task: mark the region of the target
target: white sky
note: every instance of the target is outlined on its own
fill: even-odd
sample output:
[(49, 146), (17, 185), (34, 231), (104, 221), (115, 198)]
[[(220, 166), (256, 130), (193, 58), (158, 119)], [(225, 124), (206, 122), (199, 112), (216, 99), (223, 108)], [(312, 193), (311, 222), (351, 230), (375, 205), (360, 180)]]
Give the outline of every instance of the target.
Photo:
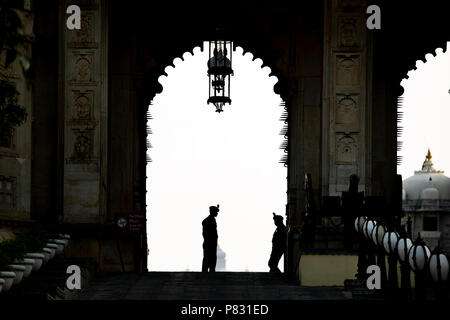
[(418, 69), (408, 72), (409, 79), (404, 79), (401, 83), (405, 90), (403, 107), (404, 117), (402, 124), (404, 132), (400, 140), (404, 142), (400, 154), (403, 158), (402, 165), (398, 167), (398, 173), (402, 175), (403, 179), (413, 175), (415, 170), (420, 170), (429, 146), (432, 154), (435, 169), (445, 171), (446, 176), (450, 175), (450, 96), (449, 92), (450, 86), (450, 52), (443, 48), (436, 50), (436, 57), (430, 54), (426, 54), (426, 63), (418, 61), (416, 65)]
[[(216, 113), (213, 104), (207, 105), (208, 93), (208, 79), (207, 75), (208, 45), (202, 53), (199, 48), (194, 48), (194, 56), (186, 53), (183, 60), (175, 59), (176, 68), (166, 67), (167, 76), (159, 77), (164, 90), (154, 98), (150, 111), (154, 119), (149, 122), (154, 134), (149, 137), (154, 148), (149, 151), (153, 162), (147, 166), (148, 242), (150, 251), (148, 267), (150, 271), (200, 271), (202, 259), (202, 220), (209, 215), (209, 205), (221, 204), (217, 219), (220, 248), (226, 253), (226, 271), (268, 271), (267, 262), (270, 256), (272, 235), (275, 229), (272, 217), (272, 211), (285, 216), (287, 172), (283, 164), (278, 163), (283, 154), (279, 147), (283, 140), (279, 133), (283, 125), (279, 119), (282, 113), (281, 98), (273, 92), (273, 86), (277, 81), (276, 77), (269, 77), (270, 69), (266, 67), (261, 70), (262, 60), (252, 61), (253, 56), (248, 53), (244, 56), (240, 47), (233, 54), (233, 67), (235, 75), (231, 77), (231, 106), (225, 105), (223, 113)], [(283, 261), (278, 266), (283, 269)]]

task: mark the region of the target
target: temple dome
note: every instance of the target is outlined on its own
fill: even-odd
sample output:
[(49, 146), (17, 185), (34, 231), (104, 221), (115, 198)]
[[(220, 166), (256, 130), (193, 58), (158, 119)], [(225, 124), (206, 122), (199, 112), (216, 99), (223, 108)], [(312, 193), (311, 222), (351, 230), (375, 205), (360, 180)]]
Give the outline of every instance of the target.
[(439, 193), (438, 189), (434, 188), (435, 187), (431, 187), (423, 190), (421, 195), (421, 199), (434, 200), (439, 200)]
[(403, 181), (403, 190), (402, 195), (403, 200), (450, 200), (450, 178), (444, 175), (444, 171), (439, 171), (434, 169), (431, 159), (432, 157), (429, 149), (428, 153), (422, 167), (421, 171), (415, 171), (415, 175), (408, 178)]

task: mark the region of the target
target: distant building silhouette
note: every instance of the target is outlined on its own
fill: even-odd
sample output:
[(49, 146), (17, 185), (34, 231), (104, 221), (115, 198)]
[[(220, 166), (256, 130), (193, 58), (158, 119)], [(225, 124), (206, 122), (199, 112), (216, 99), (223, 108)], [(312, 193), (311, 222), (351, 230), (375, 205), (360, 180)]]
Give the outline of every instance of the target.
[(412, 218), (412, 238), (415, 239), (420, 231), (421, 237), (432, 250), (440, 242), (442, 249), (448, 252), (450, 251), (450, 178), (445, 175), (443, 171), (436, 170), (433, 165), (431, 153), (429, 149), (421, 170), (415, 172), (414, 176), (409, 177), (403, 181), (403, 193), (402, 197), (403, 203), (403, 210)]
[(218, 245), (217, 248), (217, 256), (216, 271), (226, 271), (226, 254), (220, 247), (220, 245)]

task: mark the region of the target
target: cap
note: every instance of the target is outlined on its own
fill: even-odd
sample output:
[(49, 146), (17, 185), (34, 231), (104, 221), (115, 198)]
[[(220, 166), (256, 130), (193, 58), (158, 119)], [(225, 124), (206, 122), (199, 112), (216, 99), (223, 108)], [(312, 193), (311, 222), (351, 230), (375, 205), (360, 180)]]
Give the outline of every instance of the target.
[(209, 207), (210, 211), (219, 212), (219, 205), (215, 206), (211, 206)]
[(273, 218), (274, 220), (278, 220), (282, 221), (285, 219), (280, 215), (276, 215), (273, 211)]

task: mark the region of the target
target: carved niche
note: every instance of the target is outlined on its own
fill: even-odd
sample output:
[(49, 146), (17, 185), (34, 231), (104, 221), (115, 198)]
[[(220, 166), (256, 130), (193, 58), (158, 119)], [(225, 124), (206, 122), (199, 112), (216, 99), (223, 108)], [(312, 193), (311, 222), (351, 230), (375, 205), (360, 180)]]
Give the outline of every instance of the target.
[(73, 93), (72, 112), (73, 110), (73, 120), (93, 120), (93, 110), (94, 92), (90, 90), (88, 91), (82, 91), (74, 90)]
[(340, 17), (338, 26), (338, 30), (339, 46), (342, 47), (352, 47), (352, 48), (360, 46), (359, 33), (359, 29), (358, 27), (360, 23), (360, 19), (358, 17), (350, 16), (343, 16), (345, 17)]
[(358, 157), (358, 143), (356, 140), (354, 135), (346, 134), (341, 135), (337, 135), (336, 154), (336, 159), (337, 163), (357, 163)]
[(336, 55), (336, 62), (337, 65), (336, 70), (336, 85), (341, 86), (358, 86), (360, 83), (360, 63), (361, 63), (359, 55)]
[(93, 156), (93, 131), (89, 130), (73, 129), (73, 149), (71, 157), (68, 163), (89, 163)]
[(90, 86), (98, 84), (94, 80), (94, 67), (93, 63), (94, 59), (94, 52), (81, 53), (77, 51), (73, 53), (73, 62), (74, 60), (71, 76), (70, 85), (86, 85)]
[(336, 100), (336, 117), (335, 123), (338, 125), (343, 125), (355, 129), (359, 127), (359, 107), (358, 102), (359, 94), (337, 94)]
[(89, 153), (91, 143), (90, 142), (89, 138), (83, 135), (81, 135), (76, 138), (76, 140), (74, 144), (74, 158), (80, 159), (84, 159), (89, 158), (90, 152)]

